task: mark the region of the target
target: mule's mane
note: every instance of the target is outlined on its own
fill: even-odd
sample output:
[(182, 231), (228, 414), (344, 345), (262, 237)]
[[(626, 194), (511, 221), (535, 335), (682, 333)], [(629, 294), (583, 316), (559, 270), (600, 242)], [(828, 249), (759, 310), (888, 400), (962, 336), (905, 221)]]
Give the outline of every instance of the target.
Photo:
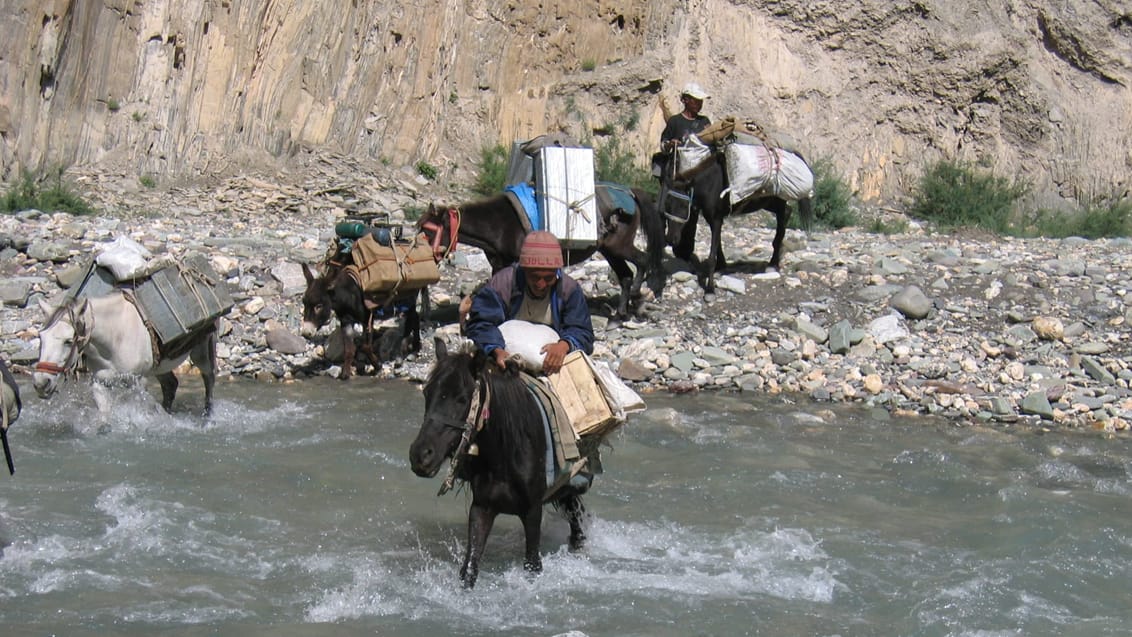
[[(491, 396), (488, 419), (480, 433), (480, 440), (486, 437), (495, 440), (501, 448), (515, 451), (500, 455), (508, 463), (516, 463), (523, 451), (531, 448), (531, 439), (541, 428), (541, 414), (532, 395), (518, 375), (497, 370), (488, 358), (487, 367), (480, 373), (490, 386)], [(453, 377), (460, 378), (465, 386), (472, 386), (476, 381), (472, 371), (474, 356), (470, 353), (460, 353), (441, 358), (428, 377), (429, 384)]]

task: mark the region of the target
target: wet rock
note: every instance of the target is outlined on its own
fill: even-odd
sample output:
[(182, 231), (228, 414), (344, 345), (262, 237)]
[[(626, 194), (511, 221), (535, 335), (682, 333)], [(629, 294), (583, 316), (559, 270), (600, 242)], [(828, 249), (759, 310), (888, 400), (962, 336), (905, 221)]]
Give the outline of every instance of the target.
[(284, 354), (299, 354), (306, 351), (308, 344), (305, 339), (283, 328), (269, 328), (266, 333), (266, 341), (268, 346), (277, 352)]
[(1052, 420), (1054, 416), (1054, 411), (1045, 393), (1043, 392), (1031, 392), (1024, 397), (1020, 405), (1020, 409), (1023, 414), (1037, 415), (1046, 420)]

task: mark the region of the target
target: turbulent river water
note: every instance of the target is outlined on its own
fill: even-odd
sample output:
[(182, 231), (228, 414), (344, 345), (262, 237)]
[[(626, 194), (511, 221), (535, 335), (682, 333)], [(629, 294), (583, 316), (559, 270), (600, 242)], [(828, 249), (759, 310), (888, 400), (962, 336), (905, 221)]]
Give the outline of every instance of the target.
[(288, 385), (239, 381), (217, 385), (216, 415), (206, 423), (192, 414), (203, 404), (196, 379), (185, 379), (173, 416), (159, 411), (152, 398), (157, 384), (124, 397), (105, 418), (94, 412), (88, 388), (74, 382), (46, 403), (24, 385), (25, 411), (10, 433), (17, 474), (0, 478), (0, 634), (21, 635), (556, 635), (682, 637), (693, 635), (1127, 635), (1132, 624), (1132, 438), (1088, 432), (1052, 433), (971, 426), (755, 395), (646, 395), (650, 407), (612, 436), (603, 454), (605, 469), (586, 498), (588, 544), (580, 553), (566, 550), (568, 526), (548, 508), (542, 546), (544, 573), (533, 578), (522, 570), (522, 533), (517, 518), (500, 518), (489, 540), (477, 588), (464, 592), (458, 582), (469, 496), (463, 491), (437, 498), (438, 481), (413, 476), (406, 456), (424, 410), (418, 386), (400, 382), (312, 380)]

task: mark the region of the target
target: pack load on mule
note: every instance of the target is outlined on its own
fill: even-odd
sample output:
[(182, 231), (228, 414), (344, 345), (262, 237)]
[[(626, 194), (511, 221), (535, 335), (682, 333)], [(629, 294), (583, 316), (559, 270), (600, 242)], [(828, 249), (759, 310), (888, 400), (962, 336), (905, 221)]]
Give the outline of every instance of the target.
[(210, 324), (235, 306), (225, 281), (213, 270), (207, 257), (199, 253), (189, 253), (177, 261), (168, 256), (154, 257), (147, 248), (124, 236), (103, 246), (80, 282), (68, 291), (67, 297), (77, 299), (99, 297), (115, 291), (123, 291), (136, 306), (159, 347), (166, 347)]
[(690, 136), (687, 142), (677, 150), (679, 172), (693, 170), (710, 156), (712, 145), (722, 148), (725, 157), (729, 187), (727, 193), (733, 206), (755, 196), (772, 195), (792, 202), (813, 197), (814, 176), (810, 168), (792, 143), (782, 141), (781, 136), (770, 133), (753, 120), (746, 120), (740, 124), (732, 115), (709, 126), (697, 135)]
[[(602, 229), (596, 198), (599, 194), (595, 178), (593, 149), (582, 146), (566, 135), (541, 135), (529, 141), (517, 141), (513, 143), (508, 168), (506, 191), (518, 209), (526, 212), (531, 231), (544, 230), (552, 232), (567, 250), (591, 248), (597, 243)], [(625, 208), (632, 210), (636, 207), (631, 205)]]
[(410, 239), (402, 239), (401, 226), (394, 226), (384, 222), (357, 218), (339, 222), (335, 227), (335, 236), (327, 255), (327, 263), (344, 266), (349, 275), (356, 280), (363, 291), (368, 294), (396, 295), (424, 288), (437, 282), (440, 277), (438, 265), (428, 240), (422, 233)]

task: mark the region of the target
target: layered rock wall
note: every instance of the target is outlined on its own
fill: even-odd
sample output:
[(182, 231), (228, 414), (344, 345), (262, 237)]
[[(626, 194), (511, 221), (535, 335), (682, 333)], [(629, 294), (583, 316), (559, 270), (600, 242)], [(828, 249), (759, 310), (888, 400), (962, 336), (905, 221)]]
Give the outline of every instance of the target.
[(899, 202), (928, 161), (943, 157), (974, 160), (1032, 183), (1042, 206), (1128, 193), (1132, 159), (1132, 8), (1111, 0), (968, 2), (885, 0), (601, 0), (529, 2), (470, 0), (304, 2), (300, 0), (14, 0), (5, 5), (0, 37), (0, 170), (7, 180), (20, 171), (75, 165), (172, 181), (266, 164), (286, 166), (287, 158), (307, 148), (330, 152), (376, 167), (428, 162), (452, 183), (469, 183), (481, 148), (561, 129), (599, 145), (611, 133), (638, 152), (643, 166), (663, 124), (658, 97), (675, 106), (679, 86), (693, 78), (711, 91), (707, 114), (751, 117), (794, 138), (810, 158), (829, 158), (865, 201)]

